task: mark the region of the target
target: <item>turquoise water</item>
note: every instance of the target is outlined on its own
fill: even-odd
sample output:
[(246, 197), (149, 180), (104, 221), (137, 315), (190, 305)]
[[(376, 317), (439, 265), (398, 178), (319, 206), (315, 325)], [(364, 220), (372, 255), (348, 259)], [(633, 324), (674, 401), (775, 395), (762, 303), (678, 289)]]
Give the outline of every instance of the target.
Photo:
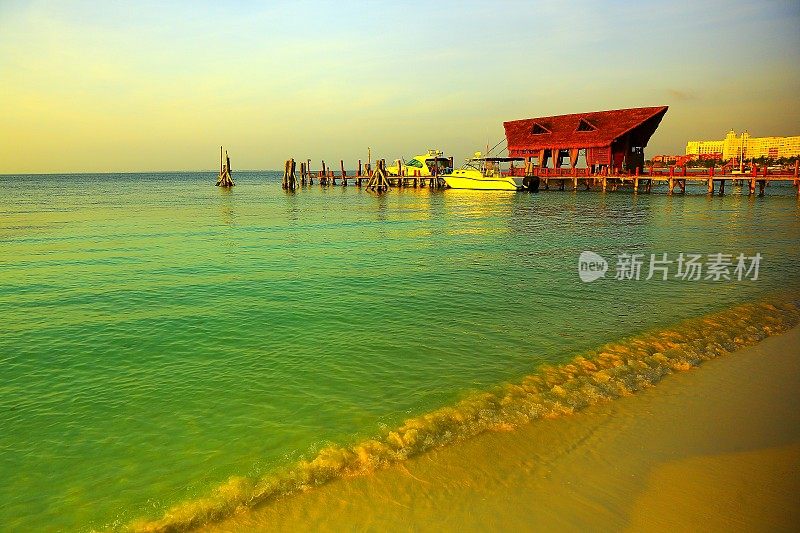
[[(293, 193), (282, 192), (276, 173), (238, 173), (233, 190), (216, 189), (212, 173), (34, 176), (0, 176), (0, 420), (0, 530), (84, 530), (122, 525), (141, 517), (159, 517), (168, 506), (201, 496), (233, 475), (257, 476), (335, 443), (352, 442), (478, 391), (532, 372), (540, 364), (566, 361), (575, 353), (627, 335), (800, 286), (800, 208), (793, 188), (770, 186), (767, 197), (689, 195), (547, 192), (539, 194), (412, 190), (378, 195), (352, 187), (310, 188)], [(590, 249), (611, 260), (618, 252), (763, 254), (757, 281), (601, 280), (588, 284), (577, 279), (577, 256)]]

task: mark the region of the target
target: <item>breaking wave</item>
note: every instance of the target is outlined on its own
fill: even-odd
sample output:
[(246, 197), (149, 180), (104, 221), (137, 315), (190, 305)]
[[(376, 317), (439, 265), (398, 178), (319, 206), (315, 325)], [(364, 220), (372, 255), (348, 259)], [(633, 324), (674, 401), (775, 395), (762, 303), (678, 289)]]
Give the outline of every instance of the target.
[(170, 532), (190, 530), (295, 492), (306, 490), (336, 478), (364, 475), (433, 448), (466, 439), (487, 431), (505, 431), (541, 418), (555, 418), (650, 387), (672, 372), (689, 370), (702, 362), (756, 343), (768, 336), (784, 332), (800, 323), (800, 308), (797, 301), (749, 303), (698, 318), (686, 320), (674, 326), (627, 338), (579, 355), (566, 364), (541, 367), (533, 374), (486, 392), (473, 394), (455, 404), (407, 420), (400, 426), (377, 437), (348, 446), (330, 446), (319, 451), (313, 459), (300, 461), (278, 471), (256, 478), (233, 476), (203, 498), (183, 502), (168, 509), (161, 518), (139, 520), (126, 525), (123, 530), (137, 532)]

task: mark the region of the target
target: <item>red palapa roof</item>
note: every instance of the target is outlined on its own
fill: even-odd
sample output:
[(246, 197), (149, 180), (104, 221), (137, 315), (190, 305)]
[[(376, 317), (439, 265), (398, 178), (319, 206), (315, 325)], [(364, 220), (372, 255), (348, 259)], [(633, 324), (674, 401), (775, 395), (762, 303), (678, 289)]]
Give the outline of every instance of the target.
[(596, 148), (610, 145), (614, 140), (631, 131), (631, 144), (644, 147), (656, 129), (669, 106), (659, 106), (583, 113), (526, 119), (504, 122), (509, 151), (532, 150), (551, 148), (565, 149), (572, 148)]

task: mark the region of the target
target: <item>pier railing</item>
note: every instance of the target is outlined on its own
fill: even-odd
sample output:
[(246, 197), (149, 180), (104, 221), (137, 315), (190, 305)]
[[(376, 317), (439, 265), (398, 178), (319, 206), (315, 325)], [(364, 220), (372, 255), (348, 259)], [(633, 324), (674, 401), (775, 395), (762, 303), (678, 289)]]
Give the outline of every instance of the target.
[(598, 171), (592, 172), (591, 168), (573, 168), (565, 167), (559, 168), (515, 167), (503, 175), (519, 177), (528, 176), (535, 176), (543, 178), (603, 177), (638, 177), (642, 178), (655, 177), (665, 177), (697, 179), (706, 179), (710, 177), (717, 179), (734, 179), (747, 180), (753, 178), (777, 178), (785, 180), (798, 179), (798, 169), (770, 169), (765, 166), (759, 167), (755, 165), (746, 171), (741, 172), (724, 168), (700, 168), (678, 167), (656, 168), (652, 167), (630, 171), (619, 169), (609, 169), (605, 167)]
[(651, 167), (645, 170), (638, 168), (631, 172), (603, 167), (598, 171), (593, 172), (591, 168), (539, 168), (529, 164), (525, 167), (511, 169), (507, 175), (519, 177), (523, 176), (537, 178), (536, 189), (540, 185), (546, 190), (550, 189), (551, 183), (559, 190), (567, 190), (567, 185), (571, 184), (570, 190), (578, 190), (581, 185), (587, 190), (601, 186), (602, 191), (631, 187), (635, 193), (641, 189), (650, 193), (654, 184), (666, 184), (670, 195), (675, 189), (685, 194), (687, 184), (706, 185), (708, 194), (714, 194), (716, 189), (720, 195), (724, 194), (726, 183), (745, 185), (750, 195), (758, 194), (763, 195), (766, 187), (772, 182), (792, 182), (800, 197), (800, 165), (796, 163), (794, 169), (770, 169), (765, 166), (759, 167), (754, 164), (745, 172), (736, 171), (729, 166), (718, 168), (689, 168), (685, 166), (678, 167), (658, 168)]

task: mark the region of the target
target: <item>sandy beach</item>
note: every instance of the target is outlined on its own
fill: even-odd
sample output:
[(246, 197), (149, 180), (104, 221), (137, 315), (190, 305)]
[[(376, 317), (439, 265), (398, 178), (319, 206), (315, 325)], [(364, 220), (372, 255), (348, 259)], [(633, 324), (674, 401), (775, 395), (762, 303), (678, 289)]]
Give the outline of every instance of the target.
[(485, 434), (461, 444), (439, 449), (370, 476), (339, 480), (237, 516), (208, 531), (271, 530), (371, 531), (376, 530), (455, 531), (487, 530), (720, 531), (791, 531), (800, 518), (796, 495), (800, 487), (800, 412), (796, 408), (800, 393), (800, 327), (670, 377), (651, 389), (559, 419), (538, 421), (511, 432)]

